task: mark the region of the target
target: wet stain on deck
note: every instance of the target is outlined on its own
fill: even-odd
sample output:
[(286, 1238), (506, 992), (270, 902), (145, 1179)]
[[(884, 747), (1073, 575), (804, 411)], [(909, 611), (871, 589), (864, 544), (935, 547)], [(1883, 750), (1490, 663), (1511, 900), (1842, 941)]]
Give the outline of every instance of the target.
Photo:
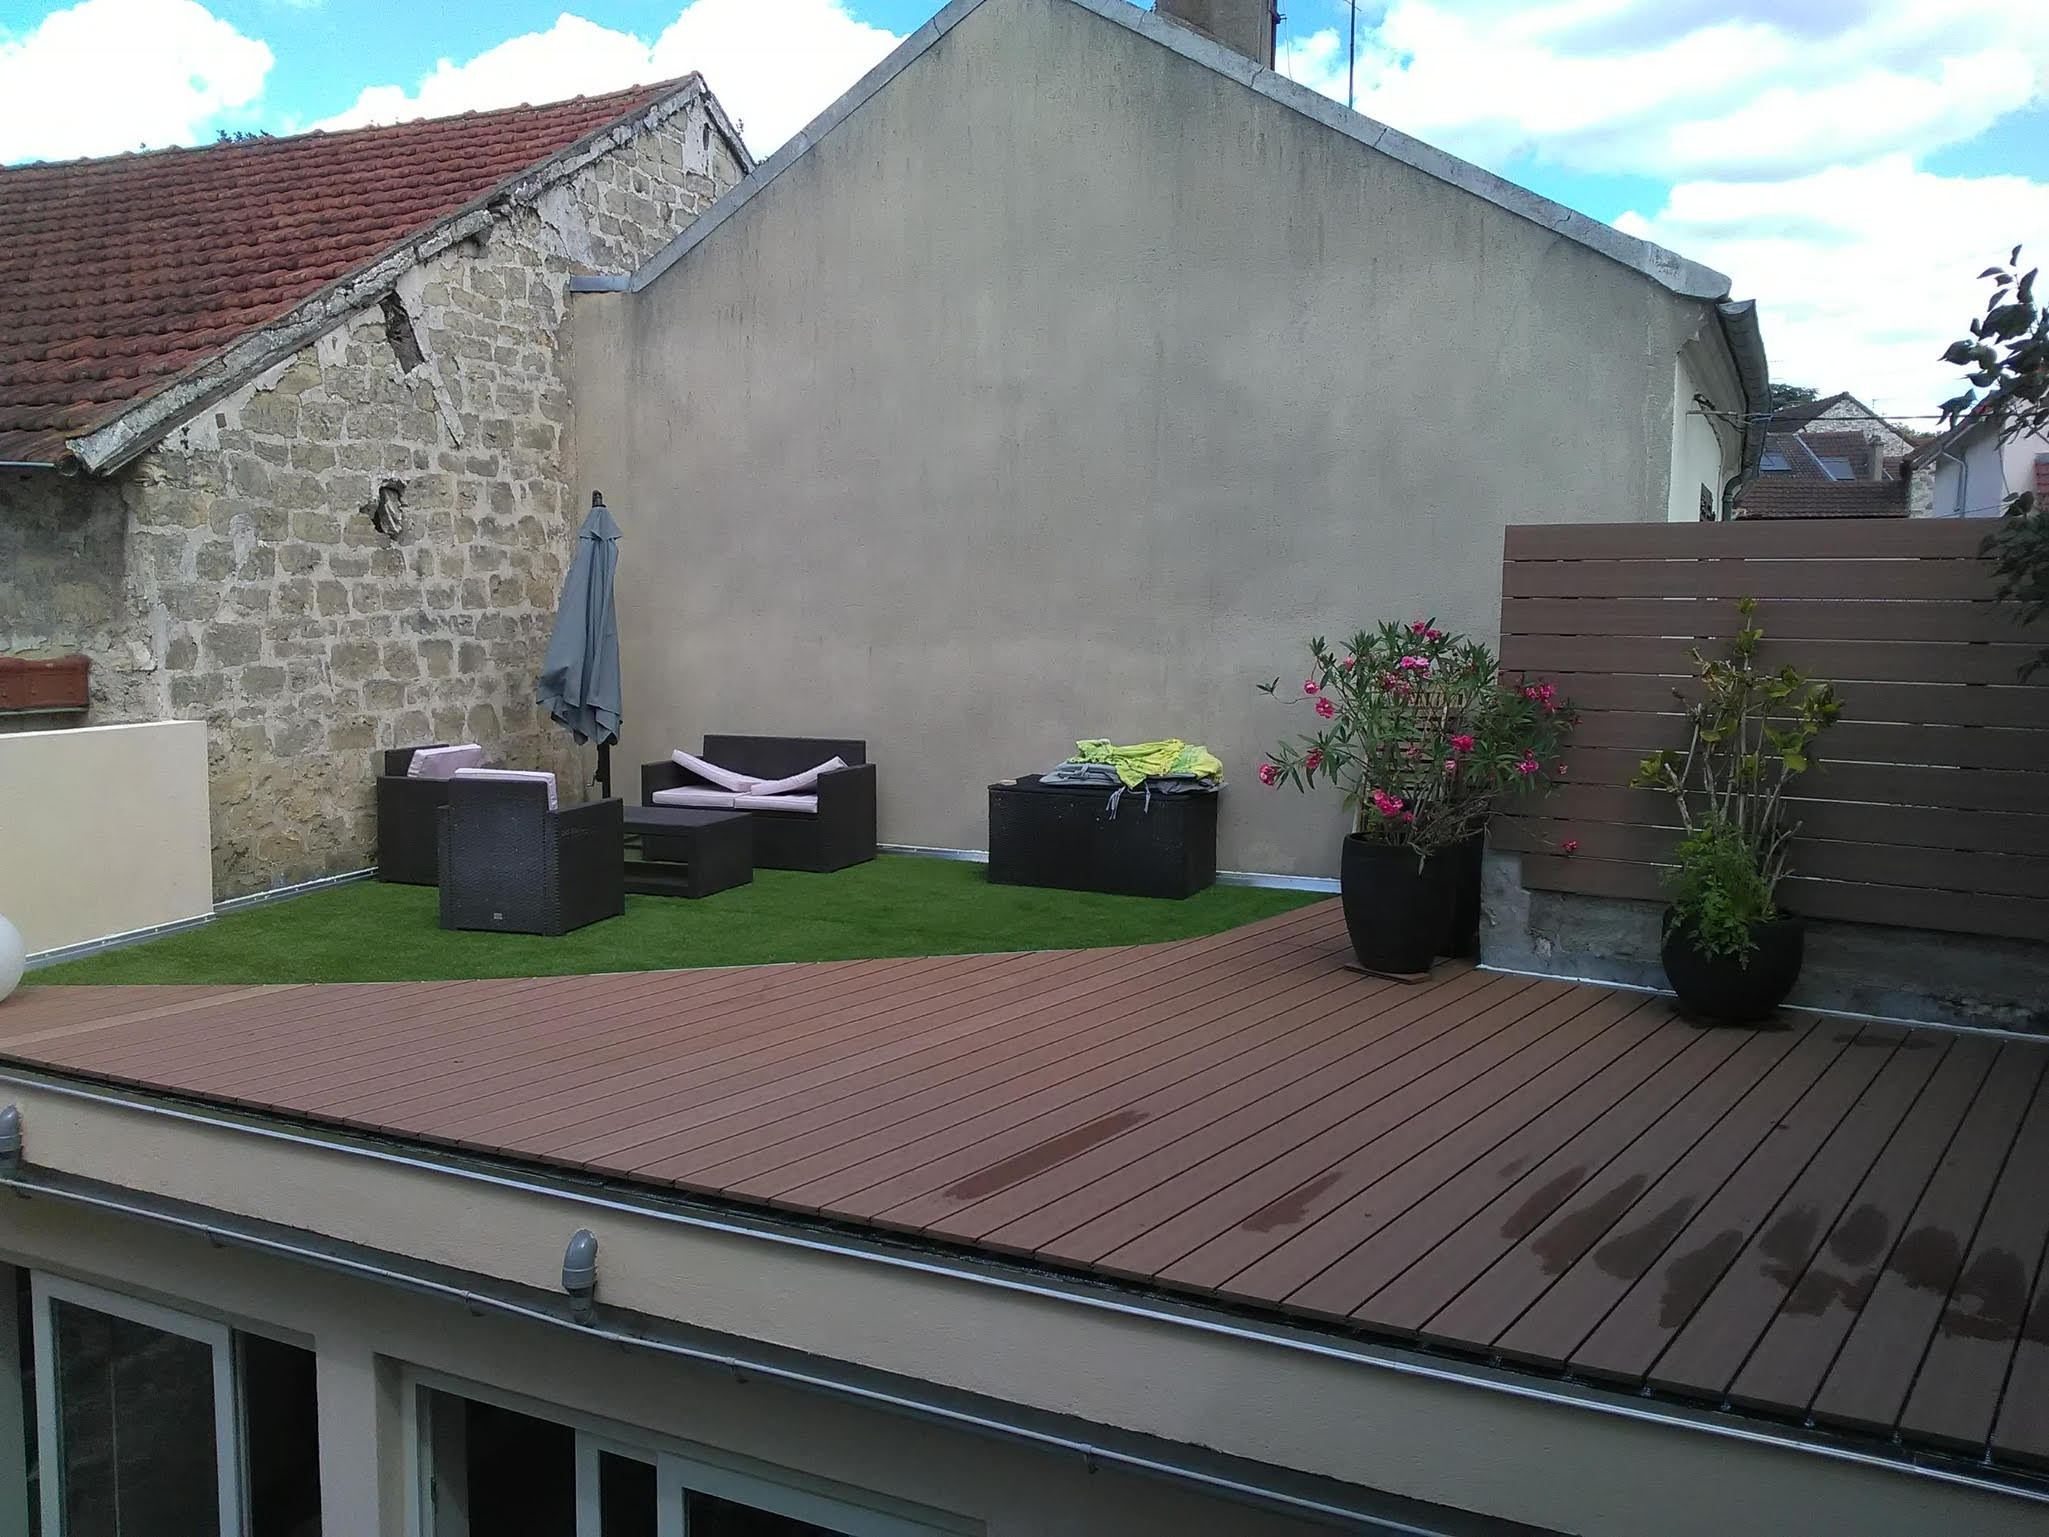
[(1310, 1179), (1243, 1219), (1237, 1226), (1242, 1230), (1261, 1233), (1300, 1223), (1314, 1198), (1339, 1181), (1342, 1171), (1333, 1169)]
[(1502, 1237), (1510, 1243), (1519, 1243), (1536, 1231), (1583, 1182), (1587, 1171), (1583, 1166), (1574, 1166), (1548, 1181), (1528, 1196), (1508, 1218), (1501, 1229)]
[(1567, 1270), (1626, 1213), (1649, 1183), (1648, 1175), (1638, 1173), (1631, 1176), (1600, 1197), (1558, 1218), (1532, 1245), (1545, 1275), (1553, 1277)]
[(1670, 1204), (1643, 1223), (1611, 1239), (1596, 1249), (1594, 1259), (1601, 1269), (1618, 1278), (1634, 1280), (1645, 1274), (1682, 1230), (1694, 1204), (1692, 1198), (1684, 1197)]
[(1963, 1273), (1940, 1320), (1939, 1329), (1943, 1335), (2005, 1342), (2016, 1337), (2026, 1305), (2029, 1278), (2027, 1267), (2017, 1254), (1992, 1248), (1980, 1254)]
[(1149, 1118), (1148, 1112), (1129, 1109), (1106, 1114), (1068, 1131), (1049, 1138), (993, 1164), (944, 1190), (947, 1198), (964, 1201), (975, 1200), (1016, 1185), (1132, 1128)]
[(1698, 1248), (1674, 1259), (1664, 1272), (1664, 1287), (1660, 1302), (1659, 1322), (1662, 1329), (1674, 1332), (1687, 1322), (1744, 1247), (1744, 1232), (1739, 1229), (1725, 1229)]

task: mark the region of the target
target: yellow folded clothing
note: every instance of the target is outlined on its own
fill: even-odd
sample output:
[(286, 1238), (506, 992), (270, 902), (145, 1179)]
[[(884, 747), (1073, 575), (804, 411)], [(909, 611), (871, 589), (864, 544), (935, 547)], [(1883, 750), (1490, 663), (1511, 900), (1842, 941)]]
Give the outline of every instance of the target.
[(1077, 742), (1076, 761), (1104, 764), (1113, 768), (1126, 788), (1135, 787), (1152, 777), (1182, 777), (1210, 779), (1222, 777), (1222, 763), (1206, 748), (1176, 738), (1124, 746), (1115, 745), (1101, 738)]

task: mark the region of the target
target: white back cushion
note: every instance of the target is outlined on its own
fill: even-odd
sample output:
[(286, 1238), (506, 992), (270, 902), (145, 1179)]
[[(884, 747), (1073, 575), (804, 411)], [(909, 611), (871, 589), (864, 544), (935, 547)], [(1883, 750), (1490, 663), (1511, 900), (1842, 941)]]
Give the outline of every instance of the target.
[(555, 777), (553, 772), (475, 768), (458, 769), (450, 778), (465, 780), (487, 780), (541, 783), (545, 785), (548, 809), (552, 811), (558, 809)]
[(754, 795), (769, 796), (781, 795), (790, 792), (809, 790), (815, 787), (822, 774), (849, 767), (843, 760), (837, 756), (799, 774), (780, 780), (755, 783), (750, 793)]
[(478, 743), (448, 746), (426, 747), (415, 751), (408, 764), (407, 777), (423, 779), (448, 779), (461, 769), (482, 767), (484, 759), (484, 750)]
[(730, 793), (748, 793), (759, 783), (754, 778), (728, 770), (681, 750), (677, 750), (672, 755), (672, 761), (689, 772)]

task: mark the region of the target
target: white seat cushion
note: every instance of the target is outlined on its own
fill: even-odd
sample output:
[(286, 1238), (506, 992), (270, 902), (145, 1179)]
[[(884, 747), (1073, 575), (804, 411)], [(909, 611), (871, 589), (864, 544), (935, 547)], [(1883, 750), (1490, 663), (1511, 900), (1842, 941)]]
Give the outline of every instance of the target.
[(407, 778), (442, 780), (452, 778), (459, 770), (482, 767), (484, 759), (484, 750), (478, 743), (420, 748), (413, 753), (408, 763)]
[(732, 810), (739, 798), (732, 792), (698, 786), (688, 786), (660, 790), (653, 793), (652, 803), (662, 805), (709, 809)]
[(456, 771), (450, 778), (464, 780), (487, 780), (540, 783), (545, 785), (548, 809), (552, 811), (558, 809), (555, 777), (553, 772), (475, 768), (464, 768)]
[(728, 770), (681, 750), (672, 753), (672, 761), (689, 772), (728, 792), (735, 793), (747, 793), (753, 791), (759, 782), (752, 777)]
[(782, 795), (742, 794), (731, 797), (735, 809), (758, 811), (775, 811), (816, 815), (819, 798), (815, 795)]
[(748, 794), (773, 796), (812, 789), (824, 773), (848, 768), (844, 760), (836, 756), (802, 773), (781, 780), (761, 782), (754, 785)]

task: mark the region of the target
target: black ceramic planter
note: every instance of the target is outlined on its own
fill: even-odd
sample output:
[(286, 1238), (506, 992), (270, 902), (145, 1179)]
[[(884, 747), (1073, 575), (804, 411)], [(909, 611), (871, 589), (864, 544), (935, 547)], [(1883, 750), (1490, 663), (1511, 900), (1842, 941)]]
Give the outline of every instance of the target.
[(1372, 841), (1355, 834), (1345, 837), (1341, 865), (1341, 897), (1347, 927), (1358, 962), (1368, 970), (1401, 975), (1426, 972), (1445, 941), (1450, 915), (1451, 886), (1429, 860), (1420, 860), (1412, 849)]
[(1480, 950), (1479, 933), (1482, 914), (1482, 880), (1486, 839), (1481, 831), (1431, 857), (1429, 864), (1447, 886), (1448, 917), (1446, 934), (1439, 947), (1439, 955), (1458, 958), (1476, 957)]
[(1734, 1024), (1755, 1023), (1769, 1016), (1788, 995), (1798, 978), (1804, 954), (1804, 923), (1796, 917), (1750, 924), (1755, 947), (1746, 958), (1707, 955), (1695, 945), (1691, 933), (1672, 924), (1668, 913), (1661, 952), (1662, 965), (1685, 1015), (1703, 1021)]

